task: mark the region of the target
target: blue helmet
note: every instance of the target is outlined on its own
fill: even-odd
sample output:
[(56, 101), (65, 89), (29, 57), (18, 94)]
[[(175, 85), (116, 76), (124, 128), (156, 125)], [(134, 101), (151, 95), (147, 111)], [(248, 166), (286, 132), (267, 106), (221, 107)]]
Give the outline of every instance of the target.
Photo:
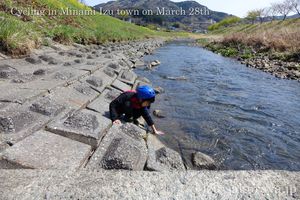
[(155, 96), (155, 92), (152, 87), (145, 85), (141, 86), (140, 86), (136, 89), (137, 93), (137, 97), (140, 99), (145, 100), (152, 100), (152, 102), (154, 102)]

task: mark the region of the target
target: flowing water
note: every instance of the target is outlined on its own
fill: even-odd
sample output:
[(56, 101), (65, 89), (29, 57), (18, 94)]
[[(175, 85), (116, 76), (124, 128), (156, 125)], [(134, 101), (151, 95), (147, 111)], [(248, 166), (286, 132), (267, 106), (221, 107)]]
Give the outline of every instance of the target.
[[(157, 50), (154, 54), (144, 57), (145, 62), (158, 59), (162, 64), (153, 70), (136, 69), (137, 74), (144, 76), (151, 80), (154, 86), (162, 86), (166, 92), (159, 96), (152, 109), (161, 109), (165, 114), (167, 118), (160, 119), (154, 118), (158, 128), (167, 133), (159, 138), (165, 143), (182, 154), (188, 166), (191, 166), (190, 159), (191, 152), (201, 151), (213, 157), (217, 162), (220, 169), (234, 169), (238, 170), (263, 169), (300, 170), (300, 83), (296, 81), (281, 80), (261, 71), (247, 67), (232, 59), (226, 58), (199, 47), (193, 47), (183, 43), (170, 43)], [(174, 80), (177, 76), (181, 80)]]

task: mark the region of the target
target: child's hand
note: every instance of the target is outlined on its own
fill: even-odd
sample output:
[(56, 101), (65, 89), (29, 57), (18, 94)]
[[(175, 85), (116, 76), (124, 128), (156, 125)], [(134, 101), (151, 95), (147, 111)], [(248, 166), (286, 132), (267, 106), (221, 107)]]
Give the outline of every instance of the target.
[(155, 131), (154, 134), (159, 135), (164, 135), (165, 133), (161, 131)]
[(121, 124), (121, 121), (119, 120), (116, 120), (112, 123), (114, 124), (112, 125)]

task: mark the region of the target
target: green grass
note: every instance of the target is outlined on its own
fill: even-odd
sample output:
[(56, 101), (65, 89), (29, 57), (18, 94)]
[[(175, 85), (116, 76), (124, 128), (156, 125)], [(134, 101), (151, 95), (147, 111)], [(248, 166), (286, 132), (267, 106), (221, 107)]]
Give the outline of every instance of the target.
[[(46, 9), (46, 10), (50, 9), (59, 11), (63, 8), (64, 9), (90, 10), (92, 9), (80, 3), (76, 0), (9, 0), (5, 0), (0, 3), (0, 23), (1, 27), (0, 32), (0, 43), (3, 48), (1, 49), (13, 55), (18, 55), (27, 54), (31, 49), (43, 44), (44, 38), (47, 37), (59, 42), (67, 44), (75, 42), (83, 44), (99, 44), (111, 41), (115, 42), (127, 40), (137, 40), (146, 38), (161, 37), (188, 37), (187, 33), (155, 31), (147, 28), (139, 26), (108, 16), (102, 15), (98, 12), (96, 15), (82, 16), (69, 16), (65, 15), (47, 16), (28, 16), (16, 17), (9, 12), (12, 7), (17, 7), (20, 9), (24, 9), (30, 7), (37, 10)], [(32, 3), (29, 6), (28, 2)]]
[(227, 35), (235, 33), (245, 33), (250, 34), (265, 31), (278, 31), (278, 29), (298, 29), (300, 25), (300, 19), (287, 19), (289, 20), (281, 21), (277, 21), (267, 22), (260, 24), (259, 23), (255, 24), (247, 24), (241, 23), (228, 27), (221, 27), (218, 29), (211, 30), (209, 33), (212, 35)]
[(300, 58), (300, 19), (290, 19), (283, 21), (277, 21), (253, 24), (245, 24), (241, 23), (226, 27), (222, 27), (212, 31), (206, 36), (210, 42), (210, 44), (206, 45), (210, 49), (223, 55), (236, 57), (236, 55), (244, 59), (252, 58), (257, 55), (269, 55), (270, 57), (284, 61), (291, 61), (298, 62)]

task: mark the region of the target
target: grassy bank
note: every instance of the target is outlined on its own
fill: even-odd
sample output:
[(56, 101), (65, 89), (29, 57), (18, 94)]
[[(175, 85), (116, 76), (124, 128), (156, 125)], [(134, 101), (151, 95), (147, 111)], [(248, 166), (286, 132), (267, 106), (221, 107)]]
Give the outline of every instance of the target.
[(260, 24), (243, 24), (239, 23), (234, 25), (221, 27), (210, 32), (208, 36), (204, 39), (198, 41), (212, 50), (225, 56), (236, 57), (241, 57), (243, 60), (264, 54), (276, 59), (284, 61), (289, 61), (300, 62), (300, 19), (288, 19), (290, 20), (268, 22)]
[[(100, 44), (109, 41), (117, 42), (118, 41), (144, 39), (142, 38), (160, 37), (186, 36), (186, 33), (179, 33), (161, 32), (155, 31), (116, 19), (109, 16), (105, 16), (98, 13), (86, 15), (65, 15), (67, 9), (71, 10), (84, 11), (87, 13), (92, 13), (90, 8), (80, 3), (76, 0), (5, 0), (0, 2), (0, 44), (1, 50), (13, 56), (24, 55), (29, 53), (32, 48), (36, 48), (42, 44), (47, 45), (48, 38), (52, 39), (58, 42), (69, 44), (75, 42), (83, 44)], [(36, 15), (22, 13), (22, 11), (28, 11), (33, 12), (39, 11), (42, 15)]]

